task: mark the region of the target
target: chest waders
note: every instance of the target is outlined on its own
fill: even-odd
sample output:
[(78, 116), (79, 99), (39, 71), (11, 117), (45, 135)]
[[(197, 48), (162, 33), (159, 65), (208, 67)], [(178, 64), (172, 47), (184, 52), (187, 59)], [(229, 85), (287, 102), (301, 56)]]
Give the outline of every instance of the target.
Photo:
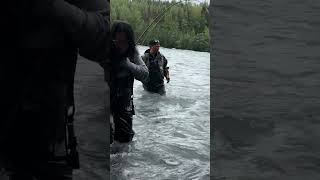
[(131, 73), (127, 72), (124, 76), (118, 77), (118, 73), (123, 71), (115, 71), (112, 74), (111, 79), (111, 112), (113, 116), (114, 127), (113, 131), (113, 136), (114, 140), (121, 142), (127, 142), (131, 141), (134, 135), (134, 132), (132, 128), (132, 118), (135, 113), (134, 109), (133, 98), (133, 89), (134, 77)]
[(146, 64), (148, 68), (149, 72), (149, 81), (143, 85), (144, 88), (149, 91), (161, 94), (165, 94), (164, 83), (164, 76), (163, 67), (164, 63), (163, 58), (159, 53), (156, 57), (152, 58), (149, 53), (147, 60), (146, 59)]

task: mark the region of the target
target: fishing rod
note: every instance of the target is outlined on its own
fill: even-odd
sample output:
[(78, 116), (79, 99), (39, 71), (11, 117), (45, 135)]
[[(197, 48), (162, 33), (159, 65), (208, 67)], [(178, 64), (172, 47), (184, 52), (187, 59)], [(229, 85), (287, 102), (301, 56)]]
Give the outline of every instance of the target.
[[(139, 42), (143, 36), (144, 36), (151, 26), (156, 22), (155, 27), (160, 21), (164, 16), (166, 11), (170, 10), (170, 8), (180, 3), (182, 3), (182, 1), (180, 1), (172, 4), (156, 16), (156, 17), (143, 32), (139, 37), (137, 41), (137, 44), (142, 44), (144, 41), (141, 43), (139, 43)], [(159, 20), (157, 22), (156, 21), (158, 18)]]
[[(151, 29), (149, 32), (153, 30), (158, 24), (165, 15), (165, 13), (163, 13), (159, 19)], [(142, 42), (139, 44), (143, 44), (145, 41), (147, 36), (145, 35)]]
[[(148, 34), (147, 33), (151, 26), (154, 25), (152, 29), (150, 30), (153, 30), (158, 24), (165, 15), (166, 12), (170, 10), (170, 8), (171, 8), (176, 5), (181, 3), (184, 1), (180, 1), (172, 4), (156, 16), (155, 20), (154, 18), (153, 20), (143, 32), (139, 37), (137, 41), (137, 44), (143, 44), (146, 38), (146, 35), (145, 37), (144, 39), (143, 37), (144, 35)], [(183, 0), (187, 2), (187, 3), (191, 1), (189, 0)], [(143, 42), (140, 42), (141, 38), (143, 38)], [(193, 1), (201, 2), (202, 1), (196, 0)], [(154, 24), (155, 22), (155, 26)], [(187, 7), (188, 9), (188, 6)]]

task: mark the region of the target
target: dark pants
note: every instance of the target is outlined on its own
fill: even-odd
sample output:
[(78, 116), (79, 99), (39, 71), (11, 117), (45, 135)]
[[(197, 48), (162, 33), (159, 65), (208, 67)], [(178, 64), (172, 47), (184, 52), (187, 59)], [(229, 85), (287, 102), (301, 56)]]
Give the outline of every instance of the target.
[(143, 84), (143, 88), (147, 91), (154, 93), (157, 93), (161, 95), (165, 95), (166, 94), (165, 87), (164, 85), (156, 86), (158, 87)]
[(133, 138), (135, 133), (132, 128), (132, 124), (133, 116), (131, 112), (124, 112), (122, 113), (116, 113), (113, 115), (114, 129), (114, 134), (113, 136), (114, 140), (124, 143), (132, 141)]

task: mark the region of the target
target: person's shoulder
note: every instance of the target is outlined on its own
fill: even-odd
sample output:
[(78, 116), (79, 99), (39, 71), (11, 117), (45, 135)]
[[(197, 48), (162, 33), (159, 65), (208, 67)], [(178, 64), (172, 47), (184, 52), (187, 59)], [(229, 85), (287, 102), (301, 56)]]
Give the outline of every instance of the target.
[(147, 58), (148, 56), (149, 58), (150, 54), (149, 52), (143, 52), (145, 53), (141, 56)]
[(163, 56), (165, 55), (160, 52), (159, 53), (160, 57), (161, 57), (165, 60), (167, 60), (165, 56)]
[(107, 0), (70, 0), (72, 1), (67, 1), (71, 4), (76, 5), (78, 7), (87, 11), (98, 11), (105, 10), (109, 8), (109, 3), (111, 3)]
[(159, 51), (160, 52), (158, 52), (160, 56), (165, 57), (164, 54)]
[(149, 54), (150, 53), (150, 49), (146, 49), (148, 50), (145, 50), (144, 54), (148, 53)]

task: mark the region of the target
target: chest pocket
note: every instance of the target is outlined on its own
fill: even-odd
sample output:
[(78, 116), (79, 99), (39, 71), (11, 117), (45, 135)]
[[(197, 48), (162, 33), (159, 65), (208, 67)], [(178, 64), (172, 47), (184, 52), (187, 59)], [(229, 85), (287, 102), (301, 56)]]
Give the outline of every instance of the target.
[(156, 57), (154, 58), (156, 59), (150, 60), (151, 58), (149, 55), (147, 58), (146, 64), (149, 70), (149, 72), (151, 71), (155, 71), (159, 72), (160, 70), (160, 74), (163, 75), (163, 69), (164, 71), (163, 67), (164, 63), (163, 56), (159, 55)]
[(158, 61), (158, 64), (162, 78), (164, 77), (164, 68), (163, 70), (164, 63), (163, 56), (157, 56), (159, 57), (157, 61)]

